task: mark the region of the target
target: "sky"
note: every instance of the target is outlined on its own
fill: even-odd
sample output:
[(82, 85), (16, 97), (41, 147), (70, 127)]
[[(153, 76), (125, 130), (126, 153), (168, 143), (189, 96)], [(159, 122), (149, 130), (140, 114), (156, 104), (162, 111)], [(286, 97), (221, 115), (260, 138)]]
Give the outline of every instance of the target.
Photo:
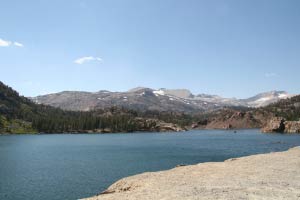
[(105, 90), (116, 91), (123, 91), (140, 86), (155, 88), (186, 88), (197, 94), (201, 93), (216, 94), (226, 97), (246, 98), (261, 92), (276, 90), (284, 90), (294, 94), (300, 94), (300, 0), (294, 0), (131, 0), (2, 0), (0, 4), (0, 80), (26, 96), (34, 96), (68, 90), (93, 91)]

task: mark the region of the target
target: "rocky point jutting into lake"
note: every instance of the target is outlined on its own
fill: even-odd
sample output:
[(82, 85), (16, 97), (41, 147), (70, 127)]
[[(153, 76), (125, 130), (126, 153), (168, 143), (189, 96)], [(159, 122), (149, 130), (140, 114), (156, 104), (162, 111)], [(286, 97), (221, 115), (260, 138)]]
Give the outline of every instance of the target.
[(204, 163), (188, 166), (180, 166), (170, 170), (158, 172), (150, 172), (121, 179), (97, 196), (85, 200), (141, 200), (139, 199), (150, 200), (164, 199), (167, 200), (176, 200), (233, 199), (261, 199), (268, 200), (281, 199), (300, 200), (300, 147), (296, 147), (285, 152), (272, 153), (239, 158), (230, 159), (223, 162), (216, 162)]

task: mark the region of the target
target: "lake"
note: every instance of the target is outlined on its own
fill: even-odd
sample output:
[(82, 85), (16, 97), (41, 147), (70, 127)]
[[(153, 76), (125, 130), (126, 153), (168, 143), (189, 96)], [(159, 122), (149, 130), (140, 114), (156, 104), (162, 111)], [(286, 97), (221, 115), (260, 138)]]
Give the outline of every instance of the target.
[(36, 200), (72, 200), (95, 195), (105, 189), (120, 178), (148, 171), (158, 171), (172, 168), (179, 164), (192, 164), (210, 161), (222, 161), (229, 158), (275, 151), (283, 151), (295, 146), (300, 146), (300, 135), (262, 134), (259, 130), (254, 129), (250, 130), (238, 130), (237, 132), (220, 130), (204, 130), (175, 133), (139, 133), (117, 134), (66, 134), (32, 135), (0, 135), (0, 200), (11, 200), (27, 199)]

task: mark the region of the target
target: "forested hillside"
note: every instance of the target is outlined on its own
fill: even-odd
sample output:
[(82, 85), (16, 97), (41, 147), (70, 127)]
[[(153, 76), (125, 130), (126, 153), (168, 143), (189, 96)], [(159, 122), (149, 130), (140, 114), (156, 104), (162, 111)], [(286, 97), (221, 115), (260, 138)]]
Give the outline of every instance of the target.
[(280, 102), (275, 103), (263, 108), (265, 110), (273, 113), (278, 116), (283, 117), (287, 120), (296, 121), (300, 120), (300, 94), (289, 99), (278, 101)]
[(30, 100), (19, 95), (16, 91), (0, 82), (0, 133), (34, 133), (38, 132), (51, 133), (74, 132), (121, 132), (144, 131), (179, 130), (186, 127), (191, 128), (193, 127), (213, 129), (214, 128), (226, 129), (237, 128), (256, 128), (260, 127), (273, 116), (278, 116), (286, 118), (288, 120), (299, 120), (300, 116), (300, 95), (295, 97), (277, 102), (266, 107), (256, 109), (241, 107), (230, 107), (208, 113), (186, 114), (181, 112), (155, 111), (151, 110), (139, 111), (116, 107), (91, 111), (67, 111), (57, 108), (40, 104), (36, 104)]
[(178, 124), (180, 126), (191, 124), (192, 117), (181, 113), (148, 111), (144, 112), (138, 112), (122, 108), (112, 107), (104, 110), (100, 110), (85, 112), (66, 111), (48, 106), (36, 104), (30, 100), (19, 95), (16, 91), (0, 82), (0, 132), (9, 133), (21, 133), (44, 132), (48, 133), (71, 132), (96, 132), (100, 131), (107, 132), (126, 132), (143, 130), (144, 131), (154, 131), (159, 129), (158, 124), (162, 122), (166, 122)]

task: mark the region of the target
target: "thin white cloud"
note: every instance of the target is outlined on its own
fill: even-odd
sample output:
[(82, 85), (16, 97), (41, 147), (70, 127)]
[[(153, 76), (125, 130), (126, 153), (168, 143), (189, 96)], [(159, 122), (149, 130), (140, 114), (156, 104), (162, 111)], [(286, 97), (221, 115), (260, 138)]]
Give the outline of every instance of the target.
[(11, 45), (11, 41), (7, 41), (0, 38), (0, 46), (3, 47), (7, 47)]
[(18, 47), (24, 47), (24, 45), (23, 44), (18, 42), (14, 42), (13, 44)]
[(277, 77), (278, 75), (275, 73), (271, 72), (269, 73), (265, 73), (265, 77), (269, 78), (273, 77)]
[(21, 43), (15, 41), (15, 42), (4, 40), (0, 38), (0, 47), (8, 47), (13, 45), (18, 47), (22, 47), (25, 46)]
[(74, 63), (79, 64), (80, 64), (80, 65), (90, 61), (96, 61), (101, 62), (102, 60), (102, 59), (98, 57), (88, 56), (84, 56), (86, 57), (82, 57), (75, 60)]

